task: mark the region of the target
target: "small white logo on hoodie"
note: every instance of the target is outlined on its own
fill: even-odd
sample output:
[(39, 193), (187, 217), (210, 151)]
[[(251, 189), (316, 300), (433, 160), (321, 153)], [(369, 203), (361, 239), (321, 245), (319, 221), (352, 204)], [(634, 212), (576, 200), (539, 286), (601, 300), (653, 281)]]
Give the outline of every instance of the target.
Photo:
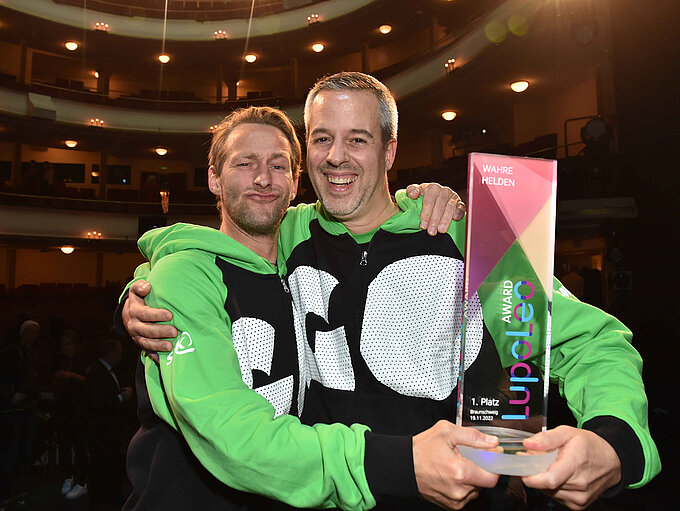
[(170, 365), (175, 355), (181, 355), (195, 351), (195, 347), (192, 347), (193, 341), (189, 333), (183, 331), (179, 339), (176, 343), (173, 351), (168, 354), (166, 365)]

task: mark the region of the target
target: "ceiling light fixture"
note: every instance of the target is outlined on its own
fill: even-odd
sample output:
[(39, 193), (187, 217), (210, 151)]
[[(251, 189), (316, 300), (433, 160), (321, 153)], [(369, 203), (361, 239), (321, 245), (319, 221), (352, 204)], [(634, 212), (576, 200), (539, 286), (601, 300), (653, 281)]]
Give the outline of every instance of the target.
[(246, 54), (244, 58), (248, 63), (252, 63), (256, 61), (257, 60), (257, 56), (254, 54)]
[(70, 51), (75, 51), (79, 46), (77, 42), (72, 41), (68, 41), (64, 43), (65, 48)]
[(220, 29), (214, 32), (214, 38), (217, 39), (226, 39), (229, 37), (228, 36), (227, 32), (221, 29)]
[(65, 140), (65, 145), (70, 148), (75, 148), (78, 144), (79, 143), (75, 140)]
[(322, 43), (316, 43), (312, 45), (312, 47), (313, 51), (318, 53), (323, 51), (325, 47)]
[(94, 71), (93, 73), (94, 77), (98, 79), (99, 77), (99, 75), (98, 71)]
[(170, 56), (166, 54), (162, 54), (158, 56), (158, 59), (161, 63), (165, 64), (169, 62), (170, 60)]
[(311, 13), (307, 18), (307, 20), (309, 24), (313, 24), (318, 22), (320, 21), (319, 16), (319, 14), (315, 13)]
[(64, 246), (60, 247), (61, 252), (68, 255), (69, 254), (73, 253), (75, 249), (73, 246)]
[(451, 121), (456, 118), (457, 114), (455, 111), (443, 111), (441, 115), (443, 119), (447, 121)]
[(387, 24), (383, 24), (385, 25), (381, 25), (379, 28), (380, 33), (385, 34), (383, 35), (389, 34), (392, 30), (392, 26)]
[(526, 91), (529, 86), (529, 82), (527, 81), (521, 80), (523, 81), (518, 81), (511, 83), (510, 87), (514, 92), (519, 93)]
[(160, 146), (159, 146), (155, 148), (155, 152), (160, 156), (163, 156), (167, 154), (168, 150), (167, 148)]

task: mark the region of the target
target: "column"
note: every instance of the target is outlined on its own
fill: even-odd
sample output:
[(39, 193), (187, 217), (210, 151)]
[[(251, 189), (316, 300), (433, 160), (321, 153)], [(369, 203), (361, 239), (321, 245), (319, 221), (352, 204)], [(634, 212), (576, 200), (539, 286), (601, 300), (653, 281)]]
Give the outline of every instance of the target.
[(237, 100), (237, 86), (238, 78), (235, 73), (230, 73), (225, 80), (227, 84), (228, 88), (228, 100), (233, 101)]
[(218, 104), (222, 103), (223, 98), (222, 93), (224, 79), (223, 66), (220, 64), (217, 69), (216, 84), (215, 95), (216, 99), (216, 103)]
[(111, 72), (106, 66), (102, 66), (96, 71), (99, 73), (99, 77), (97, 80), (97, 93), (99, 94), (108, 96), (110, 89), (110, 82)]
[(11, 186), (16, 190), (20, 187), (21, 181), (22, 159), (22, 143), (14, 143), (14, 152), (11, 171)]
[(369, 53), (370, 49), (369, 45), (364, 43), (361, 48), (361, 71), (365, 73), (370, 73), (369, 64)]
[(107, 171), (107, 162), (108, 158), (106, 153), (102, 151), (100, 154), (100, 170), (98, 196), (101, 200), (106, 200), (106, 193)]
[(96, 287), (103, 287), (103, 267), (104, 253), (101, 251), (97, 252), (96, 267), (96, 278), (95, 283)]
[(11, 247), (7, 249), (7, 263), (6, 267), (7, 275), (7, 286), (8, 290), (14, 289), (16, 285), (16, 248)]

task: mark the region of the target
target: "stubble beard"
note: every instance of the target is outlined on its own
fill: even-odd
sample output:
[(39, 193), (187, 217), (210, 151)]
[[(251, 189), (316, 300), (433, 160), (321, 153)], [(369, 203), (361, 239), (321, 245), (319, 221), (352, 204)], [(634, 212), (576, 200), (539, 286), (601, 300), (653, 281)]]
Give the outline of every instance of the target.
[(243, 198), (240, 193), (233, 193), (225, 192), (221, 199), (226, 213), (238, 227), (248, 234), (254, 236), (271, 236), (276, 235), (284, 215), (288, 207), (289, 203), (284, 195), (281, 195), (273, 204), (269, 204), (269, 209), (261, 208), (263, 209), (258, 211), (253, 208), (249, 207), (247, 199)]
[[(312, 179), (312, 184), (318, 197), (326, 211), (331, 215), (341, 220), (357, 211), (366, 199), (366, 190), (360, 188), (358, 193), (350, 194), (346, 197), (339, 197), (335, 195), (326, 188), (329, 184), (324, 174), (324, 167), (318, 169), (314, 179)], [(354, 167), (341, 167), (340, 170), (355, 170)], [(358, 185), (361, 173), (357, 171), (358, 177), (354, 183)]]

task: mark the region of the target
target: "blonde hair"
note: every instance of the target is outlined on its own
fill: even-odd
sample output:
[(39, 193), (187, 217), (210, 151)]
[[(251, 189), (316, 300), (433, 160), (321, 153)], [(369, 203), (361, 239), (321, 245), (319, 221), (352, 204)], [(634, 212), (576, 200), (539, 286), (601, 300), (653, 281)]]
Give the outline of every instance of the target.
[(245, 108), (237, 109), (228, 115), (217, 127), (214, 131), (208, 157), (210, 166), (212, 166), (216, 175), (220, 175), (227, 156), (226, 151), (226, 141), (233, 130), (238, 126), (244, 124), (262, 124), (271, 126), (280, 130), (289, 142), (292, 154), (291, 169), (294, 179), (299, 175), (301, 168), (302, 151), (301, 146), (294, 128), (286, 114), (275, 108), (264, 106), (252, 106)]

